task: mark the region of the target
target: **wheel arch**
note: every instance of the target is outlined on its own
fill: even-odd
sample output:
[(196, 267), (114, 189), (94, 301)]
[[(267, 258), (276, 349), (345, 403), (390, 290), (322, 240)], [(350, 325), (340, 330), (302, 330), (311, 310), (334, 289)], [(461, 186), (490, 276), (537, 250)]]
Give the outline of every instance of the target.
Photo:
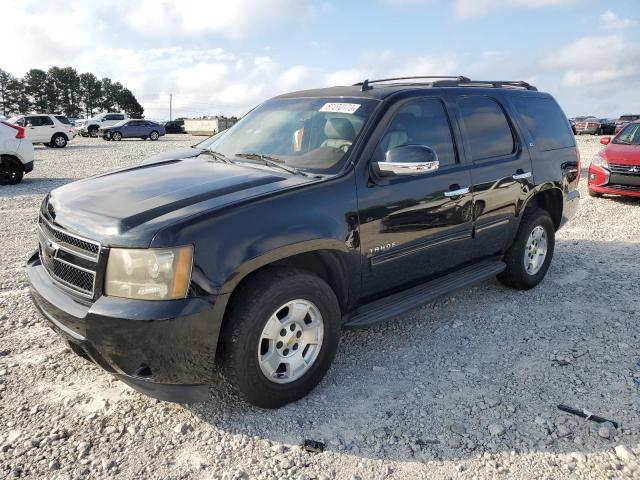
[(563, 194), (561, 189), (551, 184), (545, 184), (535, 191), (535, 193), (529, 197), (521, 210), (521, 214), (525, 212), (527, 209), (536, 207), (541, 208), (547, 211), (551, 217), (557, 231), (561, 227), (563, 208)]

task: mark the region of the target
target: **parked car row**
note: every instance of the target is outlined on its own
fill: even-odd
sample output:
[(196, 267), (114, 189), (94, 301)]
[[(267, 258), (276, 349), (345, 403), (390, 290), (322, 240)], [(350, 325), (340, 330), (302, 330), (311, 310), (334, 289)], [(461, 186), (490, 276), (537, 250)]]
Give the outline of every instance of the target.
[(600, 118), (593, 116), (584, 116), (572, 118), (569, 118), (570, 125), (575, 135), (587, 134), (596, 135), (614, 135), (621, 131), (624, 126), (633, 121), (640, 119), (640, 115), (623, 115), (616, 120), (607, 118)]

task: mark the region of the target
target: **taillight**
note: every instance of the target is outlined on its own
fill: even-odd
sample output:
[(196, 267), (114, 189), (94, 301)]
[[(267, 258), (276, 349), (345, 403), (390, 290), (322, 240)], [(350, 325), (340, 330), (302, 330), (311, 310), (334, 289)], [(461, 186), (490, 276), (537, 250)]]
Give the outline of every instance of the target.
[(17, 132), (15, 138), (18, 139), (24, 139), (25, 137), (25, 130), (23, 127), (2, 121), (1, 123), (8, 126), (13, 129), (17, 130)]

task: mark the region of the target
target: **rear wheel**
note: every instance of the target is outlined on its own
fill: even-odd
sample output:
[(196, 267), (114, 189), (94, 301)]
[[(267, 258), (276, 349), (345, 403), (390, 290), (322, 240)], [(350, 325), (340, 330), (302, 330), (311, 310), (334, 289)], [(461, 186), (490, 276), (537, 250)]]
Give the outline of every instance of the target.
[(50, 145), (54, 146), (56, 148), (62, 148), (66, 147), (68, 141), (66, 136), (62, 134), (55, 134), (52, 138)]
[(504, 272), (498, 275), (498, 279), (504, 284), (520, 290), (528, 290), (539, 284), (546, 274), (553, 256), (555, 244), (555, 227), (548, 212), (539, 208), (534, 208), (527, 211), (521, 221), (520, 227), (513, 243), (503, 259), (507, 266)]
[(111, 139), (114, 141), (120, 141), (122, 138), (122, 134), (119, 132), (115, 132), (111, 134)]
[(340, 335), (340, 310), (335, 294), (323, 280), (307, 272), (291, 269), (274, 269), (260, 272), (243, 284), (235, 294), (223, 331), (221, 355), (225, 377), (236, 391), (251, 404), (265, 408), (276, 408), (301, 398), (311, 391), (323, 378), (335, 355)]
[(20, 183), (23, 177), (24, 171), (21, 163), (17, 159), (5, 157), (0, 157), (0, 185), (12, 185)]
[(150, 140), (154, 141), (158, 140), (159, 136), (159, 133), (156, 131), (151, 131), (149, 135)]

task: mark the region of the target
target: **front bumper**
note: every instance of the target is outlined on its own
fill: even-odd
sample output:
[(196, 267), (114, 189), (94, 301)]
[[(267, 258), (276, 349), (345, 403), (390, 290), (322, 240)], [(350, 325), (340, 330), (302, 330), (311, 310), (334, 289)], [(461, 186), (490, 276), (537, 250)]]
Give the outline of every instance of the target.
[(36, 306), (51, 328), (69, 343), (73, 351), (88, 358), (105, 370), (146, 395), (163, 400), (188, 403), (207, 400), (208, 394), (208, 385), (212, 380), (216, 347), (222, 318), (216, 319), (216, 298), (191, 298), (167, 301), (145, 301), (102, 296), (93, 303), (84, 303), (56, 286), (42, 265), (36, 251), (27, 264), (27, 273), (32, 297)]
[(595, 193), (617, 195), (632, 197), (640, 197), (640, 176), (634, 175), (625, 175), (609, 171), (608, 169), (598, 166), (590, 165), (588, 172), (588, 189)]

